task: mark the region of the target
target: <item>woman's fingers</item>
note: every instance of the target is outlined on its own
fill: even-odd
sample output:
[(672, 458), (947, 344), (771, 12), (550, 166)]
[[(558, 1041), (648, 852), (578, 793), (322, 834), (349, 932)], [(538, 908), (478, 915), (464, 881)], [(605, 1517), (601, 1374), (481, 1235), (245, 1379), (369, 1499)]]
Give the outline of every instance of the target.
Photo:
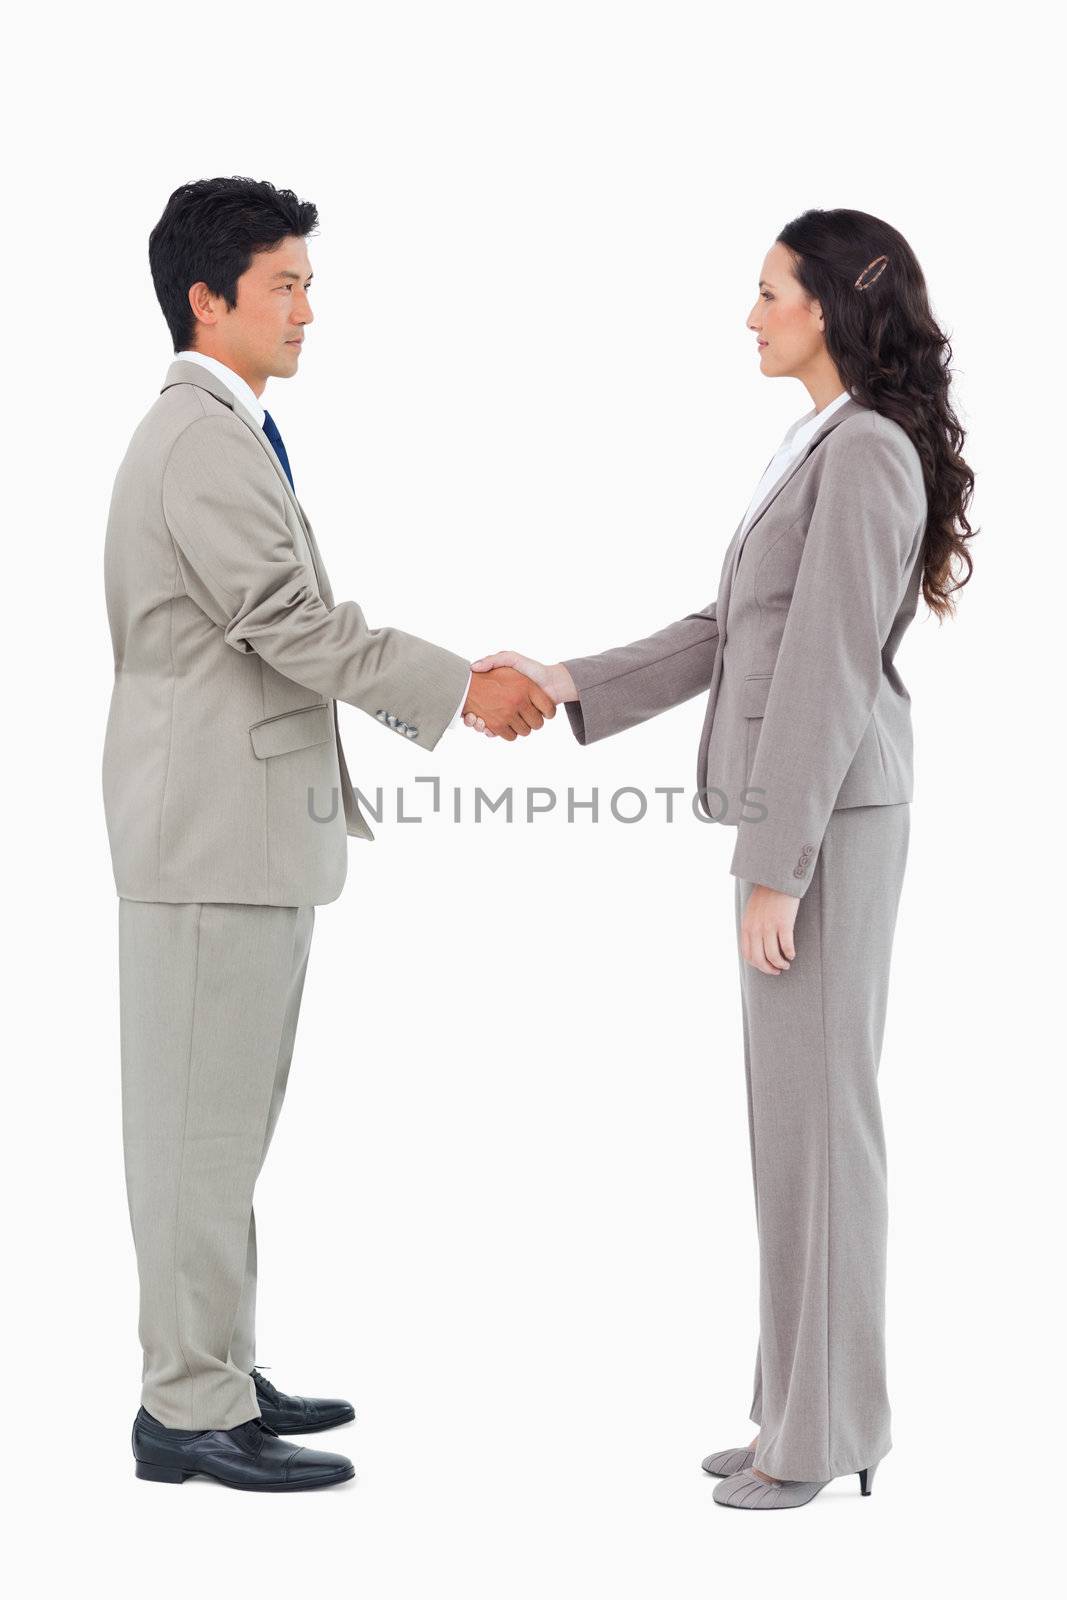
[(754, 966), (758, 970), (770, 973), (773, 969), (769, 967), (764, 956), (761, 936), (757, 930), (744, 926), (742, 933), (742, 954), (747, 964)]
[(789, 963), (781, 950), (779, 930), (776, 924), (772, 924), (764, 929), (764, 954), (773, 972), (788, 969)]
[(556, 712), (556, 702), (544, 690), (540, 685), (533, 684), (530, 693), (530, 700), (535, 709), (540, 712), (542, 719), (554, 719)]
[(780, 908), (773, 905), (753, 905), (751, 901), (742, 923), (741, 938), (741, 952), (746, 963), (769, 975), (777, 975), (790, 969), (790, 964), (795, 955), (791, 918), (782, 914)]
[(752, 953), (748, 960), (756, 969), (769, 975), (777, 975), (778, 969), (770, 963), (767, 957), (764, 938), (760, 930), (756, 930), (751, 943)]
[(517, 653), (513, 651), (502, 651), (478, 659), (470, 664), (473, 671), (485, 672), (499, 666), (515, 666), (518, 660)]

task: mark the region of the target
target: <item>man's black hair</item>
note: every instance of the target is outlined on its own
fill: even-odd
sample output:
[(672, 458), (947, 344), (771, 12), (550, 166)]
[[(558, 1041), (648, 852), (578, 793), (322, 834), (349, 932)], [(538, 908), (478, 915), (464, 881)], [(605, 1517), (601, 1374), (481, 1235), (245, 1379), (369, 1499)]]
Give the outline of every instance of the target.
[(237, 279), (248, 270), (255, 253), (276, 247), (285, 237), (305, 237), (317, 226), (318, 214), (315, 204), (301, 200), (290, 190), (276, 188), (270, 182), (236, 176), (199, 180), (174, 190), (149, 238), (149, 260), (155, 291), (173, 339), (175, 354), (194, 347), (196, 319), (189, 302), (189, 289), (199, 281), (205, 282), (212, 293), (223, 297), (232, 310), (237, 304)]

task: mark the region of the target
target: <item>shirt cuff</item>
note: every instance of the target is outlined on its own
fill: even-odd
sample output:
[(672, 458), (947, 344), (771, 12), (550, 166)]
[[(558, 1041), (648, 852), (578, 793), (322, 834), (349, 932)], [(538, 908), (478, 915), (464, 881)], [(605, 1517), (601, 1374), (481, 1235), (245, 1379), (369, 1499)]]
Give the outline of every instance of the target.
[(456, 727), (461, 725), (461, 718), (463, 707), (466, 701), (473, 676), (473, 672), (471, 672), (468, 677), (467, 683), (464, 689), (455, 714), (444, 730), (446, 732)]

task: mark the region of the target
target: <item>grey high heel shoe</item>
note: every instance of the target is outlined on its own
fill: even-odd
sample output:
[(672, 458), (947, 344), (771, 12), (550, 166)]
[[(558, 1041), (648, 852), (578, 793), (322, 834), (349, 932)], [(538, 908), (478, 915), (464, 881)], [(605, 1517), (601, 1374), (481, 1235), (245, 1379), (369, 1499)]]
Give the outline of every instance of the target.
[(725, 1478), (736, 1474), (746, 1468), (751, 1466), (754, 1460), (755, 1450), (747, 1447), (740, 1447), (733, 1449), (728, 1449), (711, 1454), (701, 1462), (702, 1470), (711, 1475)]
[[(767, 1484), (748, 1467), (721, 1481), (713, 1493), (713, 1499), (719, 1504), (747, 1509), (781, 1509), (802, 1505), (813, 1499), (827, 1482), (808, 1482), (787, 1480), (777, 1484)], [(876, 1465), (859, 1471), (861, 1495), (870, 1495)]]

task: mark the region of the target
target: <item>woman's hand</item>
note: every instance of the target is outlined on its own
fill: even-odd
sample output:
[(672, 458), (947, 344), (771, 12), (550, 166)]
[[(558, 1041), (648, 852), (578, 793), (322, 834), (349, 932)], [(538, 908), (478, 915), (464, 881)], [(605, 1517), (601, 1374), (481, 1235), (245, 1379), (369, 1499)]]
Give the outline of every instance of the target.
[(745, 961), (763, 972), (774, 975), (788, 969), (796, 953), (793, 938), (793, 929), (800, 902), (800, 898), (756, 884), (751, 893), (742, 918), (741, 933), (741, 952)]
[[(555, 704), (578, 701), (578, 691), (568, 670), (562, 663), (547, 665), (513, 651), (503, 651), (472, 662), (472, 671), (486, 672), (498, 667), (510, 667), (524, 674), (546, 692)], [(464, 724), (491, 737), (495, 736), (481, 717), (469, 713), (464, 716)]]

